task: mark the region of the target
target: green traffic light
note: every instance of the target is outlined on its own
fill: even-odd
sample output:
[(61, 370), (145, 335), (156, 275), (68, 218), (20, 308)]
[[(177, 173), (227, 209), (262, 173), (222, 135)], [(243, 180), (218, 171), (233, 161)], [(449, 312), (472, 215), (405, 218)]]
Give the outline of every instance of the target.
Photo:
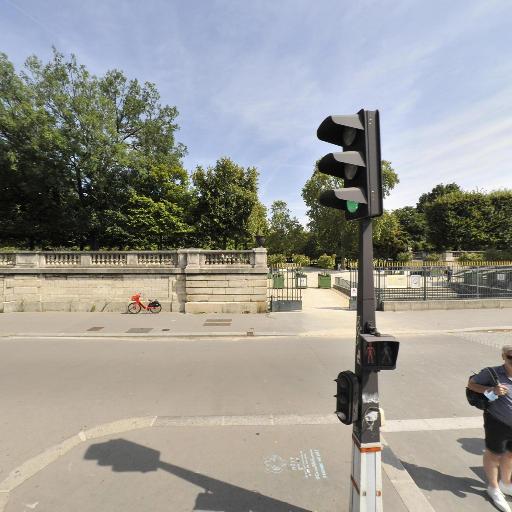
[(347, 203), (347, 208), (348, 212), (353, 213), (355, 213), (357, 210), (359, 206), (359, 203), (354, 201), (348, 200), (347, 199), (346, 205)]

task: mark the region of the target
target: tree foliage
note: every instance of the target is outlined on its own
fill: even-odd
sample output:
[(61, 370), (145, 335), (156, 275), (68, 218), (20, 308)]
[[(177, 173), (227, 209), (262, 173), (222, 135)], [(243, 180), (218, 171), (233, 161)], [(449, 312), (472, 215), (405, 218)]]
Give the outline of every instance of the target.
[(512, 213), (512, 191), (499, 191), (490, 193), (454, 191), (439, 197), (425, 207), (425, 213), (428, 225), (428, 238), (436, 249), (444, 250), (448, 249), (457, 250), (484, 250), (489, 248), (506, 249), (512, 245), (512, 227), (510, 221)]
[[(163, 218), (153, 218), (152, 226), (165, 223), (166, 243), (177, 244), (183, 231), (185, 211), (190, 198), (187, 188), (188, 176), (181, 163), (186, 148), (175, 141), (177, 111), (175, 107), (161, 105), (159, 94), (154, 84), (129, 80), (118, 70), (109, 71), (102, 77), (94, 76), (72, 56), (68, 61), (54, 49), (53, 59), (45, 64), (35, 57), (27, 59), (24, 72), (17, 74), (5, 55), (0, 56), (0, 185), (3, 198), (2, 213), (11, 212), (11, 226), (1, 228), (0, 237), (22, 245), (88, 245), (92, 248), (125, 246), (127, 241), (137, 239), (140, 246), (155, 245), (155, 234), (140, 232), (141, 226), (151, 224), (149, 215), (159, 215)], [(133, 205), (148, 205), (147, 212)], [(148, 216), (134, 220), (133, 215)]]
[(414, 251), (418, 251), (428, 249), (428, 245), (426, 241), (427, 225), (424, 213), (418, 211), (416, 207), (409, 206), (408, 206), (394, 210), (393, 213), (400, 224), (401, 229), (403, 233), (403, 238), (408, 247), (410, 247)]
[(296, 217), (292, 217), (285, 201), (278, 200), (273, 202), (270, 210), (269, 231), (267, 239), (267, 248), (270, 253), (281, 253), (290, 256), (293, 254), (299, 254), (303, 252), (306, 241), (306, 232)]
[(397, 259), (398, 254), (407, 251), (407, 240), (401, 227), (398, 217), (392, 212), (384, 211), (383, 215), (377, 218), (374, 224), (373, 232), (374, 252), (375, 257), (384, 258)]
[(422, 194), (419, 198), (416, 206), (416, 210), (422, 214), (425, 210), (426, 206), (442, 196), (454, 192), (462, 192), (461, 188), (455, 183), (451, 183), (446, 185), (441, 184), (436, 185), (430, 192)]
[(258, 187), (258, 172), (254, 167), (244, 168), (234, 163), (228, 158), (224, 157), (218, 160), (214, 167), (209, 167), (205, 170), (199, 166), (193, 174), (192, 178), (197, 196), (194, 216), (195, 220), (198, 245), (214, 249), (243, 248), (253, 244), (253, 235), (251, 231), (260, 227), (255, 225), (260, 220), (262, 212), (257, 193)]
[[(324, 207), (319, 204), (318, 198), (322, 190), (339, 188), (343, 187), (343, 180), (320, 173), (316, 166), (311, 178), (307, 181), (302, 190), (302, 196), (308, 208), (307, 214), (310, 219), (308, 225), (310, 232), (310, 243), (306, 245), (307, 254), (312, 257), (316, 257), (322, 253), (330, 253), (334, 251), (336, 255), (345, 258), (352, 258), (357, 257), (358, 223), (346, 220), (344, 213), (331, 208)], [(382, 161), (383, 181), (383, 193), (386, 198), (393, 188), (399, 181), (398, 176), (388, 161)]]

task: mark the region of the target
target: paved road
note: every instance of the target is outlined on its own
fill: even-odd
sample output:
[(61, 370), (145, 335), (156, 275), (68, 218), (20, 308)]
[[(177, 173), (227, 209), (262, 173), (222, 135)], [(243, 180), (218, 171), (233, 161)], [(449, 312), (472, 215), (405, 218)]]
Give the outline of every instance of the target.
[[(11, 490), (5, 511), (124, 510), (207, 510), (259, 511), (312, 510), (326, 512), (347, 510), (350, 454), (350, 428), (333, 421), (334, 379), (340, 370), (353, 368), (353, 336), (322, 337), (183, 339), (27, 339), (3, 338), (0, 342), (0, 409), (8, 412), (0, 417), (0, 478)], [(511, 338), (508, 332), (459, 332), (454, 334), (436, 333), (402, 335), (399, 368), (393, 372), (381, 372), (381, 400), (388, 421), (383, 433), (387, 442), (436, 512), (452, 510), (482, 511), (494, 509), (484, 496), (481, 464), (482, 434), (478, 412), (465, 404), (464, 387), (469, 371), (495, 362), (499, 346)], [(389, 479), (396, 478), (390, 465), (384, 473), (384, 502), (387, 510), (407, 510)], [(60, 457), (46, 450), (53, 446), (63, 451)], [(68, 447), (59, 444), (68, 439), (75, 439)], [(102, 431), (94, 431), (94, 426), (107, 424)], [(186, 417), (195, 417), (193, 426)], [(11, 472), (21, 467), (19, 476)]]
[[(137, 510), (276, 511), (303, 510), (329, 512), (348, 510), (348, 486), (350, 470), (350, 430), (333, 417), (335, 385), (333, 380), (339, 371), (353, 368), (355, 312), (347, 310), (342, 296), (331, 290), (307, 289), (304, 296), (304, 312), (259, 315), (131, 315), (78, 313), (0, 314), (0, 472), (0, 511)], [(424, 512), (456, 510), (478, 511), (495, 510), (485, 497), (481, 461), (483, 431), (479, 412), (465, 404), (464, 387), (470, 372), (498, 361), (499, 346), (511, 342), (512, 319), (508, 310), (474, 310), (377, 313), (379, 331), (397, 335), (401, 343), (398, 370), (380, 373), (381, 403), (386, 413), (383, 486), (385, 510)], [(223, 325), (211, 325), (211, 318), (224, 319)]]

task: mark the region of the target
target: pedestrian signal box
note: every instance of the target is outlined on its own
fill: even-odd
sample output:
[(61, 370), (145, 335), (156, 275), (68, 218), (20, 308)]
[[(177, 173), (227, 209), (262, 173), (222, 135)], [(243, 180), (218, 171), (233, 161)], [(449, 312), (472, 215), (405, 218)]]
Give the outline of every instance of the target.
[(360, 334), (361, 365), (364, 369), (377, 371), (382, 370), (392, 370), (396, 368), (396, 364), (399, 348), (399, 342), (392, 336), (387, 335), (365, 334)]
[(337, 384), (336, 405), (336, 413), (340, 421), (347, 425), (353, 424), (358, 418), (359, 390), (359, 381), (356, 375), (350, 371), (344, 371), (338, 374), (338, 378), (334, 380)]

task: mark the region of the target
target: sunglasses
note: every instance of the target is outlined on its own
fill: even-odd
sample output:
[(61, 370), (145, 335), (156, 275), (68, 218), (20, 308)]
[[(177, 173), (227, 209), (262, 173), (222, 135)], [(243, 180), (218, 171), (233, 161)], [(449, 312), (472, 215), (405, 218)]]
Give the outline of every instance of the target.
[(507, 359), (512, 361), (512, 353), (511, 355), (507, 355), (505, 356)]

